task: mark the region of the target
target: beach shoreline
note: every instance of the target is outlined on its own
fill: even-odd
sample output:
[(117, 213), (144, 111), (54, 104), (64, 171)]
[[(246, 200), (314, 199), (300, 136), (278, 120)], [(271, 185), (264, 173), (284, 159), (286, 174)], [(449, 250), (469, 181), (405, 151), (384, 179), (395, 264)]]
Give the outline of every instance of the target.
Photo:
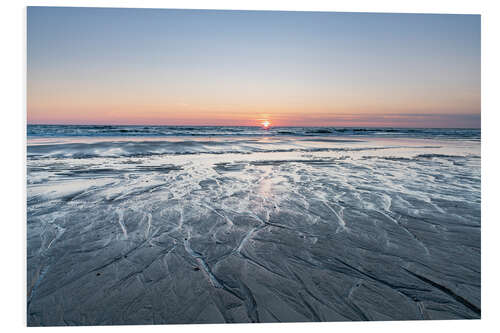
[(28, 326), (199, 323), (457, 319), (480, 318), (480, 138), (464, 139), (364, 136), (283, 136), (164, 137), (58, 137), (28, 138), (28, 236)]

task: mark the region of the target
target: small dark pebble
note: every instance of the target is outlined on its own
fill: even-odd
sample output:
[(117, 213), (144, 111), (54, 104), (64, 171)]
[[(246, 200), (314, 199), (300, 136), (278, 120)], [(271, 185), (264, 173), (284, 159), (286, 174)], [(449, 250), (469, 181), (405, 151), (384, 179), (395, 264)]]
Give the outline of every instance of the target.
[(96, 273), (96, 276), (100, 276), (102, 274), (100, 273)]
[(200, 271), (200, 268), (199, 267), (195, 267), (194, 270), (195, 271)]

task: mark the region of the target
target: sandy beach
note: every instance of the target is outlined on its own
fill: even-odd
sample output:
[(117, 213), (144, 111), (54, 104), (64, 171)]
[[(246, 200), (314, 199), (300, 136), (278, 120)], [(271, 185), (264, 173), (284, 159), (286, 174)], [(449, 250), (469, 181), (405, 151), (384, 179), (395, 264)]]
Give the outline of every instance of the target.
[(289, 136), (285, 135), (183, 136), (33, 136), (28, 138), (27, 240), (28, 244), (28, 326), (192, 323), (402, 320), (480, 318), (480, 137), (477, 132), (469, 137), (429, 135), (395, 134)]

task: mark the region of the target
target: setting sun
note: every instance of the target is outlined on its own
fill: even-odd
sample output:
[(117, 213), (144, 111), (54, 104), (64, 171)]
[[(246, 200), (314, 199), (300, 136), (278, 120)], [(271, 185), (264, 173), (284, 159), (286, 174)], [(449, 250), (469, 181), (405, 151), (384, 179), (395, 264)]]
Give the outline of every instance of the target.
[(264, 128), (268, 128), (271, 124), (270, 122), (266, 120), (267, 121), (263, 121), (262, 124), (262, 125)]

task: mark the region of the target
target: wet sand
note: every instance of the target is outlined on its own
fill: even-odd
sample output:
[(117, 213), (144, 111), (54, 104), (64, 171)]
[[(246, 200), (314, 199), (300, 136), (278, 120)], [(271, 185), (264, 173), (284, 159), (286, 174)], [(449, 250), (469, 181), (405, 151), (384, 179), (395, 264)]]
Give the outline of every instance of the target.
[(405, 138), (249, 138), (203, 138), (92, 138), (36, 139), (28, 141), (28, 280), (28, 326), (199, 323), (453, 319), (480, 318), (480, 143), (466, 140), (440, 140)]

